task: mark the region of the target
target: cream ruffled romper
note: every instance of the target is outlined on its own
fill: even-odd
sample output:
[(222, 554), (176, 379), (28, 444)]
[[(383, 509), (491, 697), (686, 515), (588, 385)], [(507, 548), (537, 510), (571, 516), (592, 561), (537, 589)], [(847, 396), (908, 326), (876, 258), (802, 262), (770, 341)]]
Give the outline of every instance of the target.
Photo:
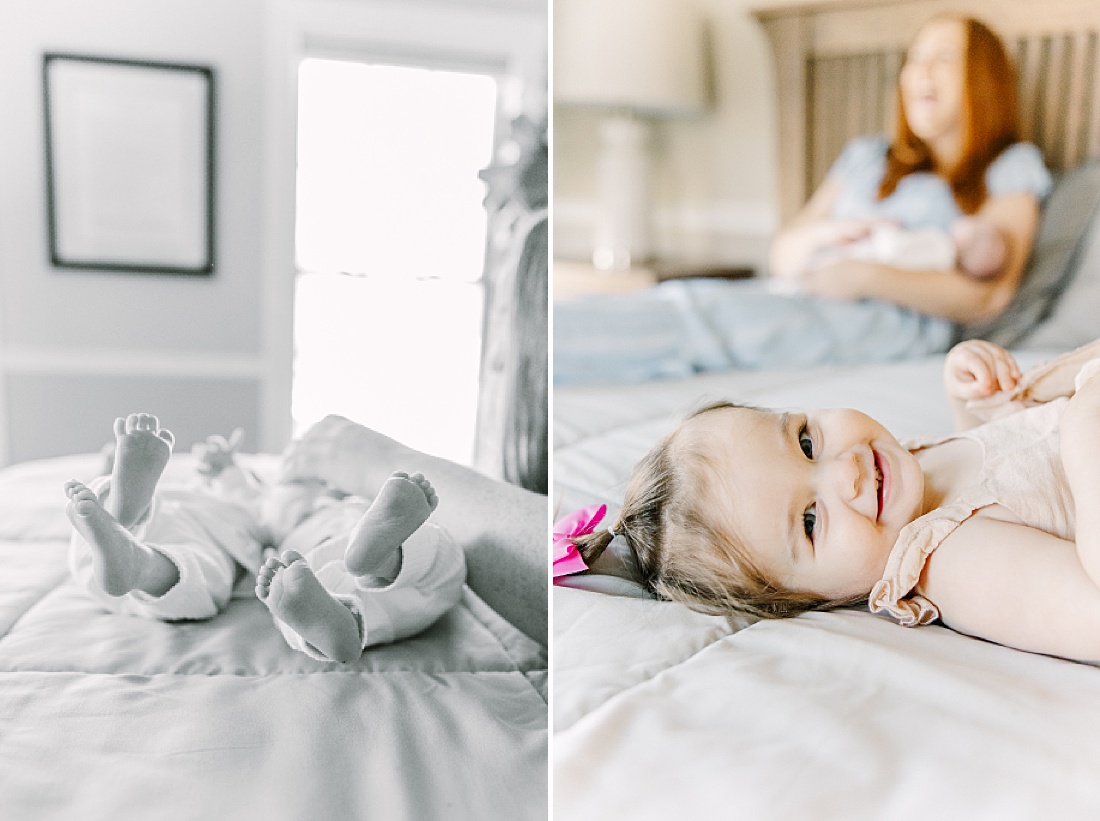
[(1073, 498), (1060, 459), (1060, 421), (1068, 399), (1060, 398), (1049, 403), (1031, 408), (952, 436), (906, 443), (910, 452), (958, 438), (968, 438), (978, 443), (985, 455), (978, 478), (953, 502), (926, 514), (903, 528), (889, 557), (883, 577), (872, 589), (869, 602), (872, 611), (889, 613), (905, 626), (924, 625), (938, 618), (940, 613), (932, 602), (912, 592), (928, 558), (954, 529), (980, 509), (995, 504), (1003, 505), (1028, 525), (1064, 539), (1074, 540), (1075, 515)]

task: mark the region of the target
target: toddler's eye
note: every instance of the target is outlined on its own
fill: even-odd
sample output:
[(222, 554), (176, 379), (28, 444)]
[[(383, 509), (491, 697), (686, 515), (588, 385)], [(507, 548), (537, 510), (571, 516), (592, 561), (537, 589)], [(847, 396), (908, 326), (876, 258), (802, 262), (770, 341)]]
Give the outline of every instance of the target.
[(809, 435), (805, 426), (803, 426), (799, 433), (799, 444), (804, 455), (809, 459), (813, 459), (813, 442)]
[(813, 534), (816, 522), (816, 505), (811, 505), (803, 514), (804, 529), (806, 537), (813, 543)]

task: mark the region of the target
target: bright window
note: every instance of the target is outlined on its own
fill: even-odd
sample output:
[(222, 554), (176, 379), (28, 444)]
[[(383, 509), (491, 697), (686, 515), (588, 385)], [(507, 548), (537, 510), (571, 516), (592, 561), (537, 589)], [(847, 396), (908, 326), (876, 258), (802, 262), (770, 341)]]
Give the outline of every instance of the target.
[(327, 413), (340, 413), (423, 451), (468, 464), (473, 454), (484, 295), (481, 280), (486, 239), (485, 187), (478, 174), (491, 160), (497, 96), (496, 81), (488, 75), (312, 58), (300, 65), (296, 242), (295, 356), (292, 407), (295, 435)]

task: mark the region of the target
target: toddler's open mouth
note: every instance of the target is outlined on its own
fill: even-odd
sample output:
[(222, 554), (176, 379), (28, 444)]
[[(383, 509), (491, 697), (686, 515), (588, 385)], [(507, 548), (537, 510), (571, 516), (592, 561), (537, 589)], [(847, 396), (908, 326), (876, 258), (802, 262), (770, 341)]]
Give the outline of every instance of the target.
[(883, 478), (883, 472), (880, 461), (880, 457), (877, 451), (873, 451), (876, 480), (877, 506), (876, 521), (880, 520), (882, 512), (884, 499), (883, 496), (884, 483)]

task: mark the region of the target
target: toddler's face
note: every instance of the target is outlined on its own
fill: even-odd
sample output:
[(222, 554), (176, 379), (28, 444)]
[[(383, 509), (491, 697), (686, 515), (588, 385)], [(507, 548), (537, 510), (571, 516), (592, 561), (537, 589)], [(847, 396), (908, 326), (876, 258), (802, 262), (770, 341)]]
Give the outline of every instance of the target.
[(718, 467), (705, 473), (704, 510), (713, 510), (725, 527), (742, 540), (751, 558), (766, 575), (788, 589), (806, 591), (834, 599), (867, 594), (882, 574), (888, 556), (902, 528), (924, 512), (924, 477), (917, 460), (879, 423), (858, 411), (842, 409), (783, 414), (747, 409), (725, 409), (708, 412), (689, 420), (676, 436), (674, 447), (681, 442), (709, 454), (708, 462)]

